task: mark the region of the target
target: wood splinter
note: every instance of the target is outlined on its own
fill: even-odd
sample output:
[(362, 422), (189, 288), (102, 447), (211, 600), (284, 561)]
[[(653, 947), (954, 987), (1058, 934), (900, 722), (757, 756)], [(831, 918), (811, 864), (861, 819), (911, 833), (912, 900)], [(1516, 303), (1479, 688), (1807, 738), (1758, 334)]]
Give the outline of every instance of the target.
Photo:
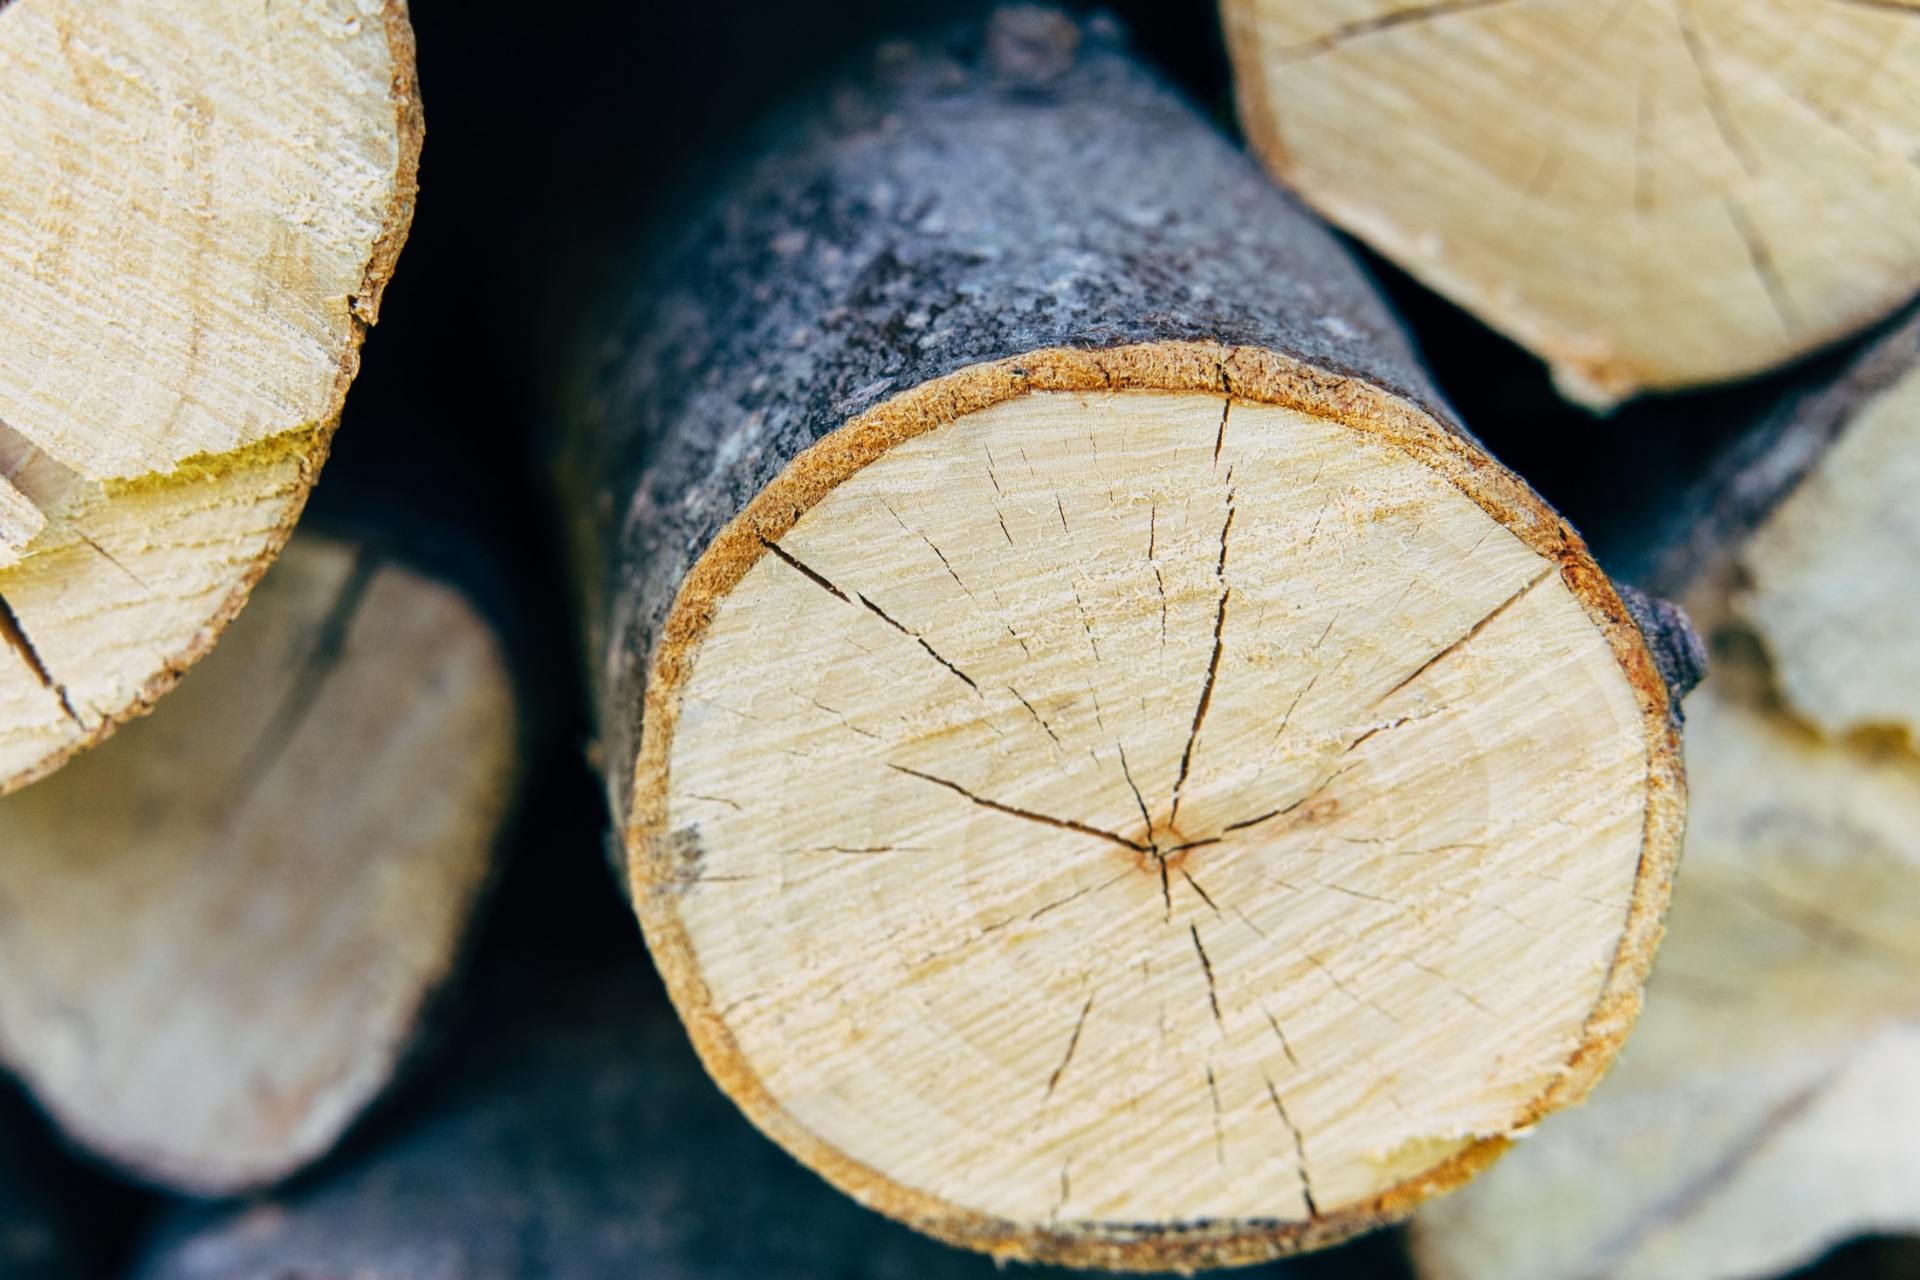
[(159, 6), (136, 0), (20, 0), (0, 4), (0, 176), (0, 572), (0, 795), (36, 779), (150, 706), (210, 647), (287, 537), (315, 479), (412, 216), (421, 125), (405, 0), (265, 5), (249, 0)]
[(1004, 1256), (1131, 1270), (1239, 1263), (1340, 1240), (1465, 1180), (1547, 1112), (1586, 1093), (1632, 1022), (1679, 837), (1682, 786), (1670, 692), (1640, 631), (1569, 528), (1447, 418), (1380, 306), (1342, 251), (1095, 24), (1013, 9), (970, 38), (881, 49), (870, 76), (801, 113), (694, 227), (586, 385), (563, 461), (587, 583), (610, 777), (641, 923), (705, 1065), (762, 1129), (855, 1198), (946, 1240)]

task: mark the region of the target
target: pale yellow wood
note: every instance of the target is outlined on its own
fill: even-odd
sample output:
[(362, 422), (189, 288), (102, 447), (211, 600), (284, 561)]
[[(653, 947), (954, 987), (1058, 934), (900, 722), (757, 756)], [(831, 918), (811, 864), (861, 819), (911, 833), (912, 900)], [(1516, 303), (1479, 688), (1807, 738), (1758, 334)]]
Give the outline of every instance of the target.
[(1332, 1216), (1530, 1122), (1579, 1047), (1622, 944), (1649, 812), (1645, 714), (1608, 638), (1546, 560), (1438, 473), (1389, 442), (1309, 414), (1188, 393), (1031, 393), (901, 443), (825, 495), (718, 603), (679, 701), (664, 821), (668, 874), (642, 894), (669, 894), (706, 995), (745, 1067), (805, 1133), (901, 1187), (1017, 1228)]
[(22, 561), (0, 572), (0, 595), (17, 624), (20, 644), (0, 654), (0, 698), (11, 695), (25, 711), (0, 714), (0, 780), (23, 776), (97, 735), (117, 717), (151, 702), (165, 677), (211, 643), (214, 620), (236, 606), (248, 573), (272, 552), (302, 501), (315, 464), (310, 436), (293, 441), (287, 451), (252, 450), (208, 468), (186, 468), (163, 480), (105, 487), (82, 482), (49, 508), (53, 524)]
[(1851, 1235), (1920, 1229), (1920, 928), (1920, 760), (1911, 737), (1920, 693), (1912, 505), (1920, 440), (1919, 384), (1911, 374), (1858, 411), (1797, 486), (1732, 556), (1735, 574), (1709, 570), (1686, 604), (1720, 631), (1710, 679), (1686, 702), (1690, 824), (1667, 933), (1636, 1034), (1588, 1104), (1524, 1145), (1476, 1185), (1421, 1214), (1415, 1232), (1424, 1274), (1435, 1280), (1740, 1280), (1786, 1273)]
[(324, 1151), (389, 1079), (412, 1039), (423, 1000), (445, 979), (487, 873), (517, 778), (515, 713), (505, 660), (488, 627), (456, 593), (345, 544), (306, 538), (290, 546), (215, 656), (157, 713), (46, 783), (0, 801), (0, 1054), (74, 1139), (143, 1178), (198, 1192), (226, 1192), (284, 1176)]
[(1415, 1225), (1424, 1274), (1444, 1280), (1726, 1280), (1782, 1274), (1855, 1233), (1920, 1230), (1920, 1111), (1911, 1082), (1920, 1077), (1920, 936), (1912, 922), (1920, 891), (1920, 760), (1903, 751), (1831, 744), (1752, 704), (1727, 663), (1688, 701), (1687, 756), (1692, 797), (1686, 853), (1664, 944), (1636, 1033), (1588, 1104), (1546, 1126), (1473, 1186), (1420, 1212)]
[(316, 472), (411, 215), (420, 128), (403, 0), (208, 1), (186, 5), (123, 0), (18, 0), (0, 7), (0, 77), (8, 98), (0, 119), (0, 492), (0, 745), (0, 794), (31, 780), (148, 705), (211, 644), (292, 525)]
[(4, 473), (0, 473), (0, 570), (17, 561), (24, 550), (45, 526), (45, 515)]
[(5, 316), (8, 357), (0, 366), (0, 419), (88, 479), (132, 478), (324, 421), (338, 411), (342, 356), (354, 338), (371, 248), (385, 232), (403, 145), (389, 91), (400, 69), (384, 22), (385, 0), (194, 0), (18, 0), (0, 13), (0, 82), (8, 86), (0, 126), (0, 316)]
[(1763, 371), (1884, 316), (1920, 286), (1920, 9), (1901, 0), (1222, 0), (1246, 128), (1267, 165), (1324, 213), (1549, 362), (1565, 391), (1598, 406), (1643, 390), (1689, 386)]
[(1739, 561), (1748, 585), (1732, 602), (1735, 613), (1753, 627), (1772, 658), (1775, 676), (1794, 711), (1831, 735), (1878, 727), (1920, 742), (1920, 502), (1920, 369), (1914, 369), (1858, 414), (1809, 479), (1794, 491), (1758, 532)]

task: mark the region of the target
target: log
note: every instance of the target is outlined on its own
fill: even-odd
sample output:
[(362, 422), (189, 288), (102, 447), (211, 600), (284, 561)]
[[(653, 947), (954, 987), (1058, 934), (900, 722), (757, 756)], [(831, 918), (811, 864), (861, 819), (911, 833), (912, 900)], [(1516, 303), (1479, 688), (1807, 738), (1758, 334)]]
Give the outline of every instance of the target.
[(457, 591), (386, 558), (375, 544), (304, 534), (290, 545), (220, 649), (159, 713), (42, 784), (0, 802), (0, 1055), (77, 1145), (136, 1180), (195, 1195), (231, 1194), (278, 1181), (323, 1155), (390, 1082), (414, 1046), (426, 1007), (453, 977), (518, 793), (522, 755), (510, 669), (492, 628)]
[(1920, 1033), (1914, 1026), (1920, 955), (1911, 917), (1920, 888), (1920, 754), (1914, 750), (1919, 526), (1910, 504), (1920, 446), (1920, 317), (1891, 332), (1838, 379), (1797, 392), (1748, 432), (1687, 510), (1691, 524), (1672, 539), (1659, 576), (1712, 631), (1715, 673), (1687, 702), (1691, 805), (1686, 861), (1642, 1022), (1628, 1051), (1585, 1108), (1530, 1141), (1481, 1183), (1416, 1220), (1415, 1249), (1430, 1280), (1566, 1280), (1616, 1276), (1647, 1280), (1724, 1280), (1789, 1272), (1857, 1233), (1920, 1232), (1920, 1113), (1911, 1084), (1920, 1070)]
[(1638, 629), (1573, 532), (1450, 420), (1350, 259), (1120, 45), (1110, 26), (1009, 9), (981, 30), (879, 49), (865, 71), (789, 112), (680, 237), (577, 377), (559, 469), (572, 513), (609, 787), (644, 933), (709, 1071), (763, 1130), (849, 1195), (943, 1239), (1005, 1257), (1131, 1269), (1249, 1261), (1344, 1238), (1466, 1179), (1543, 1114), (1587, 1091), (1631, 1023), (1678, 840), (1682, 788), (1671, 696)]
[(1518, 4), (1497, 0), (1436, 0), (1388, 6), (1341, 0), (1224, 0), (1223, 13), (1243, 126), (1267, 168), (1322, 212), (1429, 286), (1543, 358), (1568, 397), (1602, 409), (1642, 391), (1686, 388), (1764, 372), (1885, 318), (1920, 289), (1920, 172), (1910, 160), (1920, 136), (1920, 46), (1910, 38), (1920, 13), (1902, 0), (1820, 0), (1816, 3)]
[(40, 777), (151, 705), (212, 645), (286, 538), (314, 481), (412, 216), (421, 126), (405, 0), (272, 5), (226, 0), (182, 6), (127, 0), (18, 0), (0, 7), (0, 78), (9, 90), (0, 149), (0, 344), (11, 353), (0, 370), (0, 794)]
[(631, 1280), (737, 1280), (738, 1276), (983, 1280), (1001, 1274), (990, 1260), (939, 1246), (851, 1204), (804, 1171), (759, 1135), (711, 1087), (636, 946), (587, 972), (542, 960), (499, 975), (478, 992), (473, 1013), (404, 1122), (347, 1160), (274, 1196), (240, 1207), (190, 1209), (163, 1217), (128, 1273), (137, 1280), (249, 1280), (263, 1276), (348, 1276), (398, 1280), (457, 1275), (462, 1280)]

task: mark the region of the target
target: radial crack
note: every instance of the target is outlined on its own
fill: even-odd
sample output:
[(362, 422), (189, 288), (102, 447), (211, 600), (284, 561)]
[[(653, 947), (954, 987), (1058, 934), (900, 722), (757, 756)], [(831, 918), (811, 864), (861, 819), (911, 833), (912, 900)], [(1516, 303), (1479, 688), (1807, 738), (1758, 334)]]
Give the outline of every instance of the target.
[(55, 679), (21, 624), (17, 614), (4, 596), (0, 596), (0, 643), (12, 648), (24, 662), (39, 684), (57, 698), (66, 717), (78, 727), (85, 729), (85, 725), (73, 706), (65, 686)]
[(1709, 113), (1722, 140), (1749, 179), (1758, 176), (1758, 165), (1747, 141), (1737, 128), (1724, 94), (1724, 90), (1713, 70), (1710, 57), (1693, 18), (1691, 0), (1674, 0), (1674, 12), (1684, 46), (1695, 69)]
[(1224, 1168), (1226, 1162), (1224, 1132), (1222, 1122), (1222, 1108), (1216, 1078), (1210, 1061), (1206, 1066), (1205, 1070), (1208, 1087), (1212, 1103), (1212, 1119), (1215, 1141), (1217, 1165)]
[(856, 593), (858, 602), (897, 631), (915, 641), (930, 657), (971, 688), (978, 694), (979, 686), (972, 678), (941, 654), (919, 633), (903, 625), (864, 595)]
[(1372, 705), (1376, 706), (1413, 683), (1442, 661), (1478, 637), (1489, 626), (1536, 587), (1553, 575), (1558, 569), (1558, 564), (1550, 564), (1479, 620), (1462, 635), (1433, 655), (1412, 672), (1374, 700)]
[(1147, 830), (1149, 846), (1155, 845), (1154, 824), (1149, 810), (1140, 791), (1131, 774), (1129, 765), (1126, 758), (1123, 744), (1116, 744), (1124, 777), (1133, 795)]
[(1420, 23), (1517, 2), (1519, 0), (1436, 0), (1427, 3), (1343, 23), (1318, 37), (1281, 48), (1276, 55), (1283, 61), (1297, 61), (1331, 51), (1347, 42)]
[(1290, 1117), (1277, 1089), (1270, 1078), (1264, 1078), (1271, 1100), (1280, 1119), (1291, 1135), (1295, 1149), (1297, 1174), (1300, 1180), (1303, 1201), (1310, 1215), (1317, 1218), (1320, 1212), (1313, 1194), (1302, 1132)]
[(852, 604), (851, 598), (822, 574), (813, 569), (786, 550), (777, 543), (762, 536), (756, 535), (761, 545), (790, 567), (818, 586), (845, 603)]
[(1094, 1000), (1093, 994), (1088, 995), (1071, 1034), (1062, 1059), (1049, 1078), (1044, 1097), (1050, 1098), (1071, 1061), (1079, 1043)]
[(1209, 1002), (1215, 1022), (1224, 1030), (1224, 1021), (1218, 999), (1213, 968), (1198, 933), (1197, 924), (1190, 924), (1190, 933), (1207, 985)]
[(1216, 574), (1221, 584), (1215, 619), (1211, 656), (1190, 728), (1173, 791), (1168, 826), (1173, 826), (1178, 815), (1183, 789), (1189, 775), (1196, 744), (1211, 703), (1223, 652), (1224, 627), (1231, 590), (1224, 576), (1228, 555), (1228, 542), (1235, 513), (1233, 494), (1229, 491), (1227, 499), (1227, 512), (1221, 530)]
[(1771, 252), (1743, 205), (1729, 194), (1724, 201), (1726, 212), (1744, 246), (1754, 273), (1789, 336), (1799, 333), (1801, 326), (1799, 316), (1776, 265)]
[(1284, 1054), (1290, 1065), (1297, 1068), (1301, 1065), (1292, 1048), (1289, 1040), (1275, 1016), (1262, 1004), (1261, 1009), (1280, 1044)]
[(1102, 839), (1137, 852), (1150, 852), (1148, 847), (1102, 829), (1068, 819), (1059, 818), (995, 801), (978, 795), (951, 781), (901, 765), (891, 764), (887, 766), (895, 771), (947, 789), (983, 807), (1029, 821)]

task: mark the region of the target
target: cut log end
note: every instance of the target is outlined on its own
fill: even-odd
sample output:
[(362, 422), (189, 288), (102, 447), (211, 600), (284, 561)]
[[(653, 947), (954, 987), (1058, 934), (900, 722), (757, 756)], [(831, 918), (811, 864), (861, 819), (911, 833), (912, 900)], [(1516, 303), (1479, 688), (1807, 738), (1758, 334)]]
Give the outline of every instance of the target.
[(0, 367), (0, 795), (40, 777), (152, 704), (213, 642), (286, 538), (315, 477), (412, 214), (421, 125), (405, 4), (277, 6), (222, 0), (183, 12), (139, 3), (19, 0), (0, 9), (0, 76), (14, 92), (0, 127), (0, 260), (21, 266), (0, 274), (0, 334), (31, 357)]
[(1545, 358), (1568, 397), (1602, 409), (1642, 391), (1681, 388), (1765, 372), (1882, 318), (1920, 290), (1920, 230), (1911, 214), (1920, 198), (1920, 45), (1909, 37), (1920, 9), (1876, 0), (1681, 0), (1673, 4), (1512, 3), (1507, 0), (1441, 0), (1364, 14), (1346, 0), (1228, 0), (1224, 12), (1245, 128), (1268, 167), (1322, 211), (1426, 283)]
[(452, 976), (517, 794), (521, 765), (513, 682), (501, 647), (487, 623), (455, 590), (387, 561), (368, 546), (302, 535), (281, 559), (219, 651), (168, 705), (48, 782), (0, 802), (0, 902), (6, 903), (6, 965), (0, 969), (0, 1055), (75, 1143), (138, 1180), (193, 1194), (231, 1195), (280, 1180), (322, 1154), (387, 1085), (414, 1041), (424, 1007)]
[(849, 1193), (944, 1238), (1005, 1255), (1131, 1269), (1247, 1261), (1341, 1238), (1464, 1180), (1547, 1110), (1584, 1094), (1630, 1022), (1677, 845), (1680, 781), (1667, 693), (1639, 632), (1579, 546), (1520, 483), (1420, 412), (1363, 384), (1296, 375), (1271, 356), (1170, 343), (1095, 354), (1057, 351), (962, 371), (881, 405), (803, 453), (711, 544), (681, 591), (652, 668), (630, 829), (636, 895), (651, 944), (710, 1070), (765, 1130)]

